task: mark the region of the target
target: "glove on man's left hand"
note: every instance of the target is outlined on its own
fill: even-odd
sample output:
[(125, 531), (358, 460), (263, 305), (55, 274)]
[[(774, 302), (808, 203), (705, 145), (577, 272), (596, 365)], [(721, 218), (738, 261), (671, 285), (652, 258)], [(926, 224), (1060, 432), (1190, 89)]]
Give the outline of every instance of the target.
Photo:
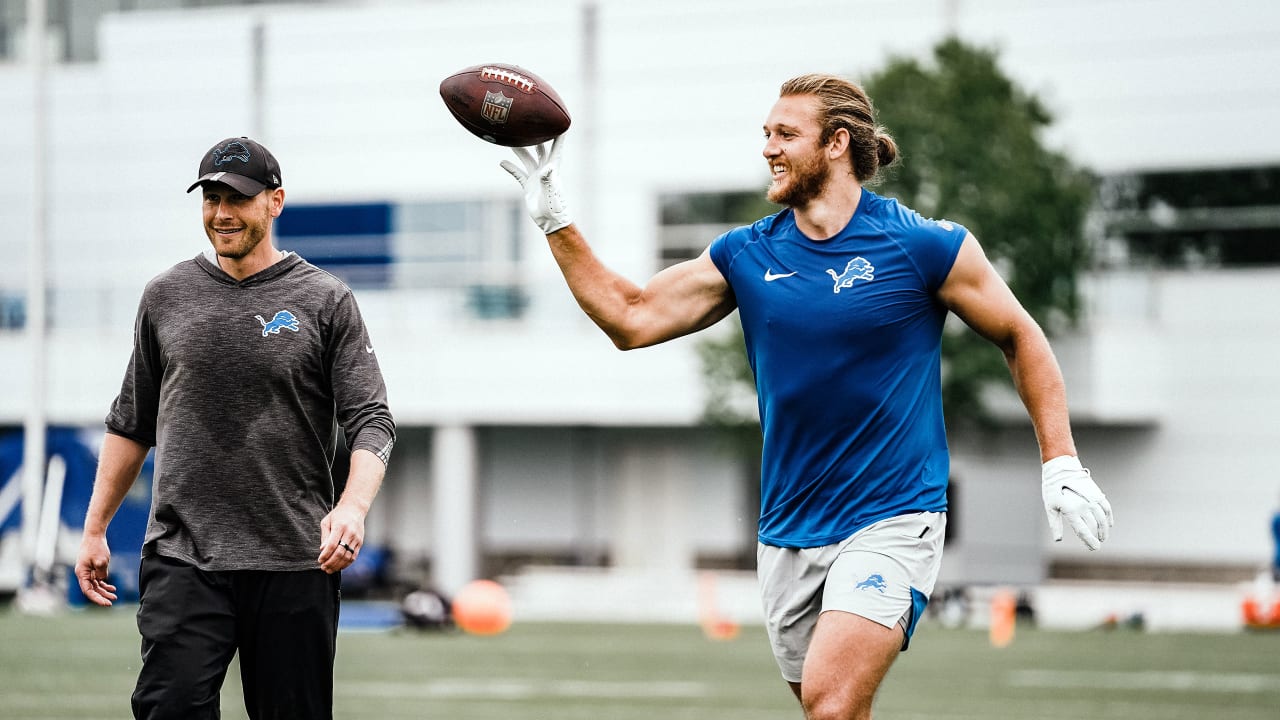
[(499, 164), (518, 181), (523, 188), (526, 208), (534, 222), (548, 235), (567, 226), (572, 223), (567, 204), (559, 187), (558, 164), (564, 135), (560, 135), (551, 141), (549, 150), (546, 142), (537, 146), (537, 158), (526, 148), (516, 146), (513, 150), (524, 166), (523, 170), (511, 161), (503, 161)]
[(1084, 544), (1091, 550), (1097, 550), (1108, 537), (1110, 527), (1114, 525), (1111, 505), (1076, 456), (1061, 456), (1052, 459), (1042, 465), (1042, 495), (1050, 528), (1055, 541), (1061, 541), (1063, 534), (1063, 522), (1064, 518)]

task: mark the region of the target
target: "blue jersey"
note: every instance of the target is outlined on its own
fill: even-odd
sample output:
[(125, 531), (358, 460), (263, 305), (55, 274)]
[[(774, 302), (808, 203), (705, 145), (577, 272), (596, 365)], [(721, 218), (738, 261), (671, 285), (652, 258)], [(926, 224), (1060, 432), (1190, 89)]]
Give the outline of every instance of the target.
[(957, 224), (926, 219), (898, 202), (863, 189), (856, 212), (845, 229), (826, 241), (813, 241), (799, 232), (791, 209), (721, 235), (710, 246), (710, 257), (727, 280), (738, 305), (749, 362), (755, 376), (763, 436), (760, 542), (783, 547), (812, 547), (835, 543), (875, 521), (907, 513), (945, 510), (949, 463), (941, 401), (940, 345), (946, 310), (935, 294), (948, 275), (967, 231)]

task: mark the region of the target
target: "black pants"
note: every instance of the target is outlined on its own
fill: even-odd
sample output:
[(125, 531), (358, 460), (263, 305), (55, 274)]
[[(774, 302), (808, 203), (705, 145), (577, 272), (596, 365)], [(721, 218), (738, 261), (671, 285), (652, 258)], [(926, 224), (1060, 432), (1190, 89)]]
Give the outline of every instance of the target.
[(196, 720), (220, 718), (219, 695), (228, 666), (238, 650), (244, 699), (249, 717), (255, 720), (307, 720), (332, 718), (332, 680), (340, 596), (340, 573), (329, 575), (319, 570), (292, 572), (239, 571), (207, 572), (168, 557), (143, 558), (140, 575), (140, 604), (136, 619), (142, 638), (142, 666), (132, 701), (135, 718), (151, 720)]

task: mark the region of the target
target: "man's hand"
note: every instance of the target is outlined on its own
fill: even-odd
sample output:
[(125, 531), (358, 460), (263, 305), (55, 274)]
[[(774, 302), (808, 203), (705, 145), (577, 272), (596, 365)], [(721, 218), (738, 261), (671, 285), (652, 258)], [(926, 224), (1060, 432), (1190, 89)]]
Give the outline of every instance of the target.
[(1109, 528), (1114, 524), (1111, 506), (1102, 492), (1093, 480), (1088, 470), (1082, 467), (1077, 457), (1066, 455), (1054, 458), (1042, 465), (1042, 495), (1050, 528), (1055, 541), (1061, 541), (1063, 534), (1063, 521), (1064, 517), (1084, 544), (1091, 550), (1097, 550), (1109, 534)]
[(523, 170), (511, 161), (502, 161), (500, 165), (518, 181), (523, 189), (526, 208), (534, 222), (548, 235), (567, 226), (572, 223), (567, 204), (560, 190), (558, 178), (558, 165), (563, 138), (562, 134), (550, 142), (550, 148), (546, 142), (537, 146), (537, 158), (525, 147), (514, 147), (513, 150), (524, 166)]
[(117, 600), (116, 587), (106, 582), (110, 560), (110, 553), (105, 536), (86, 533), (83, 537), (74, 571), (82, 592), (89, 601), (101, 606), (112, 606), (112, 601)]
[(349, 504), (339, 503), (321, 522), (321, 537), (322, 543), (317, 561), (323, 571), (329, 574), (343, 570), (354, 563), (363, 545), (365, 513)]

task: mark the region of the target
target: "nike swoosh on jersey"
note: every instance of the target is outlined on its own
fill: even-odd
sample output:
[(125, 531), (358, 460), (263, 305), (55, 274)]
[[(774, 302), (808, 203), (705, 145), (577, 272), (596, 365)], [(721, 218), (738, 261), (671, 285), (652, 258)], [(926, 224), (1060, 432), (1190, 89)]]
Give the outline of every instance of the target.
[(764, 277), (766, 282), (771, 282), (779, 279), (791, 277), (797, 274), (796, 271), (784, 274), (773, 274), (771, 268), (766, 270)]

